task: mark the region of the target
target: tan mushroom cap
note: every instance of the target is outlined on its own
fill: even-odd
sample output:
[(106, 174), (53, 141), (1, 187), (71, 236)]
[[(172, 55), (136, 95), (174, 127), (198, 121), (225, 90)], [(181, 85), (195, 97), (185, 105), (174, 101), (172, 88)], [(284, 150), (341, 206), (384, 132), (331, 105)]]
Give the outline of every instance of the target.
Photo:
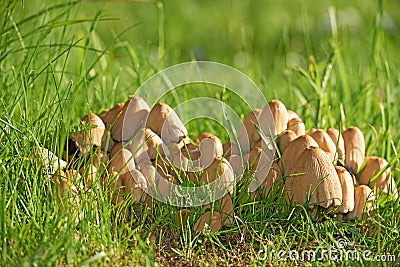
[(256, 198), (257, 199), (261, 198), (261, 196), (267, 196), (270, 192), (273, 187), (278, 181), (282, 176), (281, 168), (280, 168), (279, 164), (275, 161), (274, 161), (271, 166), (269, 170), (267, 175), (255, 192), (250, 194), (252, 199)]
[(342, 136), (338, 130), (334, 128), (329, 128), (326, 132), (330, 137), (335, 145), (337, 154), (337, 158), (340, 160), (344, 160), (345, 152), (344, 141)]
[(350, 173), (343, 167), (339, 166), (335, 166), (335, 169), (338, 175), (342, 190), (342, 194), (343, 200), (341, 205), (337, 210), (337, 212), (343, 213), (347, 213), (353, 211), (354, 209), (355, 202), (354, 189), (354, 182), (352, 177)]
[(363, 164), (365, 155), (365, 142), (363, 134), (360, 129), (354, 126), (352, 126), (343, 131), (342, 136), (344, 141), (345, 151), (345, 160), (344, 164), (346, 168), (356, 175), (361, 165)]
[(62, 170), (57, 170), (54, 174), (52, 178), (53, 186), (54, 184), (54, 191), (55, 195), (58, 199), (62, 199), (65, 197), (69, 197), (67, 201), (71, 204), (76, 204), (79, 200), (78, 194), (79, 194), (78, 188), (75, 185), (73, 181), (77, 181), (81, 179), (79, 173), (74, 170), (71, 170), (64, 173)]
[(199, 150), (201, 155), (199, 159), (200, 161), (200, 165), (203, 167), (207, 167), (215, 158), (219, 158), (223, 156), (223, 150), (222, 143), (218, 137), (212, 134), (207, 132), (203, 132), (196, 138), (194, 140), (195, 143), (199, 144)]
[(297, 113), (292, 110), (287, 110), (288, 117), (288, 121), (290, 121), (292, 119), (296, 118), (300, 119), (300, 117)]
[(318, 143), (310, 136), (308, 135), (305, 135), (298, 137), (290, 142), (289, 144), (282, 155), (282, 159), (281, 160), (284, 170), (285, 173), (289, 173), (292, 166), (296, 163), (298, 158), (303, 151), (307, 148), (314, 147), (318, 147)]
[(233, 154), (228, 158), (227, 159), (232, 167), (234, 174), (240, 176), (238, 175), (242, 175), (245, 171), (247, 164), (247, 162), (248, 154), (242, 155), (242, 157), (239, 155)]
[(119, 174), (123, 174), (129, 171), (135, 169), (135, 164), (133, 156), (131, 152), (125, 148), (123, 144), (121, 143), (117, 143), (113, 149), (110, 154), (110, 161), (107, 169), (108, 169), (109, 172), (115, 171), (119, 173)]
[(290, 174), (287, 178), (284, 186), (286, 199), (295, 203), (302, 204), (306, 204), (308, 195), (311, 195), (309, 200), (308, 205), (318, 205), (327, 208), (331, 206), (336, 207), (342, 203), (342, 191), (339, 179), (334, 167), (329, 158), (322, 149), (315, 147), (311, 147), (305, 149), (298, 158), (297, 162), (291, 169)]
[(229, 163), (225, 158), (217, 158), (204, 170), (199, 179), (200, 185), (204, 185), (213, 182), (218, 179), (219, 185), (223, 186), (227, 189), (229, 193), (233, 194), (234, 178), (234, 173), (232, 167)]
[(254, 110), (247, 114), (244, 120), (242, 125), (239, 129), (237, 133), (238, 141), (242, 150), (244, 153), (248, 153), (255, 145), (261, 138), (255, 126), (255, 125), (259, 126), (259, 117), (262, 111), (261, 109), (254, 109)]
[(160, 102), (153, 106), (150, 112), (146, 122), (146, 127), (150, 128), (153, 131), (161, 137), (168, 147), (171, 143), (177, 143), (186, 137), (188, 133), (184, 125), (175, 112), (170, 106), (164, 103)]
[(63, 160), (58, 157), (52, 152), (46, 148), (42, 147), (34, 147), (36, 148), (32, 148), (33, 158), (34, 158), (37, 165), (43, 164), (44, 167), (52, 172), (54, 172), (58, 170), (65, 169), (67, 165), (67, 163)]
[(290, 142), (298, 137), (296, 133), (291, 130), (284, 130), (278, 137), (278, 142), (281, 155), (282, 155), (289, 144)]
[(334, 159), (336, 152), (336, 147), (329, 135), (327, 134), (325, 130), (321, 129), (317, 129), (311, 133), (310, 132), (310, 136), (314, 138), (314, 139), (318, 144), (318, 145), (322, 150), (326, 152), (332, 163)]
[[(367, 160), (366, 161), (365, 166), (361, 173), (359, 180), (360, 185), (369, 185), (370, 183), (370, 179), (372, 178), (388, 165), (387, 161), (383, 158), (374, 156), (370, 156), (365, 159)], [(389, 179), (391, 174), (391, 170), (389, 166), (383, 173), (377, 177), (376, 178), (373, 182), (376, 185), (382, 185)]]
[(305, 129), (305, 125), (303, 121), (299, 118), (292, 118), (288, 121), (287, 125), (287, 129), (293, 131), (296, 135), (297, 136), (305, 135), (306, 133)]
[(212, 211), (207, 211), (197, 220), (194, 226), (194, 230), (198, 232), (200, 232), (204, 230), (206, 224), (210, 226), (210, 231), (212, 232), (216, 232), (220, 230), (222, 226), (222, 214), (216, 211), (210, 212)]
[(134, 169), (129, 172), (120, 175), (120, 178), (124, 187), (124, 190), (126, 194), (126, 198), (128, 198), (132, 199), (136, 203), (141, 201), (144, 194), (144, 192), (147, 188), (147, 184), (146, 180), (144, 176), (139, 170), (135, 169)]
[[(272, 100), (262, 111), (259, 118), (260, 124), (261, 129), (266, 136), (270, 136), (270, 130), (271, 130), (273, 135), (276, 135), (287, 129), (288, 117), (288, 115), (287, 110), (285, 106), (281, 101), (277, 100)], [(271, 123), (271, 119), (272, 119), (274, 120), (275, 128), (273, 129), (267, 129)], [(272, 118), (271, 117), (269, 110), (272, 114)]]
[(350, 220), (354, 220), (356, 218), (362, 219), (363, 215), (364, 214), (365, 214), (369, 215), (373, 208), (372, 204), (375, 199), (372, 189), (365, 185), (362, 185), (355, 187), (355, 206), (353, 211), (349, 213), (348, 214), (347, 218)]
[(98, 116), (91, 112), (89, 115), (85, 115), (80, 122), (84, 129), (81, 133), (71, 136), (71, 138), (79, 149), (82, 154), (86, 154), (90, 149), (91, 147), (95, 146), (100, 147), (102, 143), (102, 139), (105, 131), (105, 126), (102, 120)]
[(144, 128), (145, 122), (150, 110), (150, 108), (146, 102), (142, 98), (137, 96), (133, 96), (132, 98), (125, 102), (125, 103), (118, 118), (116, 120), (111, 130), (111, 135), (113, 139), (119, 142), (124, 141), (124, 142), (129, 141), (133, 138), (139, 129)]
[(108, 110), (105, 110), (99, 114), (99, 116), (103, 121), (107, 129), (111, 129), (110, 128), (117, 120), (121, 113), (123, 106), (124, 108), (124, 103), (118, 103), (112, 108)]

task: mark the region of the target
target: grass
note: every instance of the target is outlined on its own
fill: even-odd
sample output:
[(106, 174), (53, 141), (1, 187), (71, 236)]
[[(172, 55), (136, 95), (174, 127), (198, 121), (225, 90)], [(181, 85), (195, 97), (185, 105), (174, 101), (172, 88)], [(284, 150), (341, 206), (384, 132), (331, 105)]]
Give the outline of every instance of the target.
[[(258, 259), (260, 248), (268, 252), (334, 249), (335, 240), (345, 239), (351, 249), (368, 250), (374, 255), (394, 254), (399, 265), (399, 201), (381, 198), (377, 201), (374, 214), (370, 219), (351, 222), (339, 222), (328, 218), (314, 223), (301, 205), (284, 211), (280, 191), (258, 201), (241, 201), (248, 197), (240, 184), (234, 194), (235, 225), (216, 233), (194, 233), (189, 226), (178, 227), (175, 214), (179, 208), (157, 203), (150, 212), (136, 212), (128, 222), (121, 218), (130, 203), (120, 209), (114, 209), (105, 191), (95, 186), (79, 193), (79, 205), (71, 205), (65, 200), (58, 200), (52, 189), (51, 174), (33, 160), (31, 148), (40, 145), (61, 155), (70, 131), (89, 110), (97, 113), (127, 99), (148, 77), (167, 66), (196, 59), (218, 61), (237, 68), (253, 79), (268, 99), (279, 99), (301, 115), (307, 128), (319, 128), (358, 126), (366, 136), (367, 154), (385, 157), (390, 163), (397, 185), (400, 179), (398, 161), (400, 112), (399, 107), (399, 32), (400, 18), (397, 13), (399, 6), (395, 1), (364, 2), (350, 1), (345, 4), (340, 1), (293, 1), (278, 3), (274, 1), (212, 1), (124, 2), (114, 2), (45, 1), (29, 2), (10, 0), (0, 4), (0, 175), (0, 217), (1, 227), (0, 266), (113, 265), (283, 265), (295, 263), (281, 261), (276, 257), (263, 261)], [(242, 104), (237, 104), (237, 98), (220, 88), (199, 85), (178, 88), (175, 94), (168, 94), (161, 99), (173, 106), (192, 97), (207, 96), (223, 100), (242, 117), (250, 110)], [(225, 142), (228, 136), (219, 124), (205, 120), (196, 120), (187, 124), (191, 138), (205, 130), (216, 134)], [(373, 266), (396, 264), (392, 262), (344, 261), (327, 261), (313, 265)], [(199, 215), (199, 209), (194, 209), (189, 221), (192, 226)]]

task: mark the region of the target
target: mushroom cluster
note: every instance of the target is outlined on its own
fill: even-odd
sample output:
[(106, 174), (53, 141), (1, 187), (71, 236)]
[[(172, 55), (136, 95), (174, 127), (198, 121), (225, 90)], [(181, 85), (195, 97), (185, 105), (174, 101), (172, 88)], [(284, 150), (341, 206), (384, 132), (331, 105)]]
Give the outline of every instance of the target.
[[(289, 205), (296, 204), (306, 205), (312, 210), (318, 208), (329, 209), (339, 219), (351, 220), (370, 213), (373, 207), (374, 195), (390, 193), (397, 198), (397, 188), (386, 159), (376, 157), (365, 157), (365, 143), (363, 133), (356, 127), (352, 126), (341, 132), (333, 128), (327, 130), (319, 129), (306, 130), (305, 124), (295, 112), (288, 110), (280, 100), (273, 100), (261, 109), (252, 110), (244, 119), (243, 123), (237, 134), (237, 142), (228, 142), (223, 144), (217, 136), (204, 132), (193, 140), (190, 139), (186, 128), (172, 108), (166, 104), (160, 102), (151, 107), (139, 96), (131, 96), (128, 101), (119, 104), (98, 114), (90, 113), (83, 117), (78, 131), (70, 136), (63, 161), (46, 149), (40, 148), (35, 150), (36, 158), (41, 158), (43, 163), (52, 167), (54, 171), (53, 178), (56, 190), (61, 196), (70, 191), (77, 196), (79, 187), (88, 190), (94, 186), (110, 189), (110, 196), (114, 205), (118, 205), (128, 200), (139, 205), (149, 207), (153, 199), (147, 194), (150, 190), (162, 198), (168, 198), (172, 184), (182, 184), (205, 185), (215, 181), (227, 191), (225, 195), (212, 203), (202, 206), (202, 215), (194, 224), (194, 230), (202, 231), (207, 224), (212, 231), (218, 231), (222, 226), (232, 224), (234, 208), (232, 198), (235, 182), (244, 177), (252, 177), (249, 187), (251, 199), (267, 196), (275, 185), (283, 187), (285, 199)], [(176, 216), (183, 224), (190, 214), (190, 210), (180, 210)], [(74, 170), (77, 161), (85, 163)]]

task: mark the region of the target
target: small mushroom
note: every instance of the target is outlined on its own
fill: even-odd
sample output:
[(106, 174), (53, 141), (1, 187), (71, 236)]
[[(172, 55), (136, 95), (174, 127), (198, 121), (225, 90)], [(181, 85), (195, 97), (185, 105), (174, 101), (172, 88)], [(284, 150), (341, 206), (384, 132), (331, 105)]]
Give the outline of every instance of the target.
[(75, 135), (71, 136), (70, 140), (73, 140), (76, 146), (83, 155), (90, 151), (91, 147), (101, 147), (102, 140), (105, 130), (105, 126), (102, 120), (98, 116), (91, 112), (89, 115), (85, 115), (80, 122), (82, 127), (83, 128), (81, 132)]
[(326, 131), (328, 135), (329, 135), (336, 147), (337, 157), (340, 160), (344, 160), (345, 150), (343, 137), (342, 136), (338, 130), (334, 128), (330, 128)]
[[(377, 187), (378, 192), (387, 193), (389, 192), (389, 187), (391, 176), (391, 169), (386, 165), (388, 165), (387, 161), (383, 158), (378, 157), (374, 156), (371, 156), (366, 158), (365, 166), (361, 173), (359, 180), (360, 185), (369, 185), (372, 189)], [(372, 181), (370, 180), (373, 178), (380, 172), (382, 173)]]
[(210, 183), (218, 179), (221, 185), (228, 189), (229, 193), (233, 194), (234, 178), (234, 173), (232, 167), (229, 163), (225, 158), (216, 158), (218, 159), (214, 159), (212, 163), (205, 169), (201, 175), (200, 180), (200, 185), (202, 185)]
[(223, 149), (222, 144), (219, 138), (212, 134), (205, 132), (201, 134), (196, 138), (195, 138), (194, 142), (198, 144), (200, 153), (201, 154), (199, 159), (201, 168), (205, 168), (210, 165), (214, 158), (221, 158), (223, 155)]
[(294, 118), (299, 118), (300, 120), (300, 117), (297, 113), (292, 110), (287, 110), (288, 117), (288, 121), (289, 121)]
[(46, 148), (42, 147), (34, 147), (36, 148), (32, 148), (33, 157), (35, 160), (37, 165), (41, 165), (42, 164), (44, 168), (53, 173), (54, 172), (58, 170), (61, 170), (66, 168), (67, 164), (66, 162), (58, 157), (52, 152)]
[(126, 102), (121, 110), (121, 113), (116, 120), (111, 130), (111, 135), (113, 139), (119, 142), (123, 141), (126, 142), (131, 140), (135, 135), (139, 129), (144, 128), (145, 122), (150, 110), (148, 105), (142, 98), (137, 96), (134, 96)]
[(116, 122), (121, 113), (122, 110), (124, 106), (124, 103), (118, 103), (112, 108), (108, 110), (106, 110), (100, 113), (99, 116), (103, 121), (107, 129), (110, 129)]
[(371, 212), (373, 208), (372, 204), (375, 199), (373, 192), (368, 186), (364, 185), (361, 185), (356, 187), (355, 188), (354, 194), (355, 198), (355, 203), (354, 210), (348, 214), (347, 218), (350, 220), (354, 220), (356, 218), (362, 219), (363, 215), (364, 214), (365, 214), (369, 215)]
[(297, 136), (305, 135), (305, 125), (303, 121), (299, 118), (292, 118), (288, 121), (287, 125), (287, 129), (293, 131), (296, 135)]
[(343, 131), (342, 136), (344, 141), (345, 151), (345, 160), (344, 164), (346, 168), (354, 174), (356, 174), (364, 161), (365, 153), (365, 142), (363, 134), (360, 129), (354, 126), (352, 126)]
[[(287, 129), (288, 117), (287, 110), (285, 106), (281, 101), (277, 100), (272, 100), (262, 111), (259, 118), (261, 130), (267, 136), (271, 136), (270, 132), (272, 132), (272, 135), (277, 135), (283, 131)], [(268, 129), (271, 124), (273, 118), (274, 124), (274, 129)], [(272, 114), (272, 119), (271, 117)]]
[[(234, 210), (232, 199), (230, 195), (229, 194), (225, 194), (222, 198), (219, 199), (214, 202), (214, 207), (218, 213), (219, 212), (222, 216), (222, 225), (230, 226), (233, 222), (233, 208)], [(204, 213), (212, 210), (211, 204), (207, 204), (203, 206), (202, 210)]]
[(135, 164), (132, 153), (124, 147), (123, 143), (117, 143), (113, 149), (110, 154), (110, 161), (107, 169), (110, 173), (114, 171), (118, 172), (119, 174), (123, 174), (131, 170), (135, 169)]
[(287, 147), (291, 141), (297, 138), (297, 134), (294, 132), (290, 130), (284, 130), (278, 137), (278, 142), (281, 155), (282, 155)]
[(334, 167), (329, 158), (323, 150), (317, 147), (311, 147), (305, 149), (298, 158), (297, 162), (291, 169), (289, 174), (286, 179), (284, 187), (286, 199), (295, 203), (302, 204), (307, 204), (310, 206), (318, 205), (325, 208), (332, 207), (338, 207), (342, 202), (342, 191), (339, 179)]
[(263, 110), (257, 109), (255, 109), (249, 113), (245, 118), (242, 125), (237, 132), (238, 142), (240, 145), (241, 149), (244, 153), (248, 153), (256, 144), (261, 138), (261, 137), (258, 132), (255, 125), (259, 126), (259, 117), (262, 111)]
[(65, 197), (69, 197), (68, 199), (68, 203), (71, 204), (76, 204), (79, 202), (79, 198), (78, 194), (79, 194), (78, 188), (74, 185), (73, 181), (80, 180), (80, 176), (79, 173), (73, 170), (65, 172), (65, 173), (61, 170), (57, 170), (54, 175), (53, 174), (52, 180), (54, 187), (55, 196), (60, 200), (64, 198)]
[(347, 213), (353, 211), (354, 209), (355, 202), (354, 197), (354, 183), (353, 179), (351, 175), (344, 167), (340, 166), (335, 166), (336, 174), (337, 172), (338, 176), (341, 185), (342, 191), (342, 196), (343, 200), (341, 205), (337, 210), (337, 212), (342, 213)]
[(310, 132), (310, 136), (314, 138), (314, 139), (318, 144), (318, 145), (322, 150), (326, 152), (332, 162), (333, 162), (336, 152), (336, 147), (334, 143), (328, 134), (324, 130), (320, 129), (317, 129), (311, 133)]
[(264, 179), (260, 186), (259, 186), (255, 192), (250, 194), (252, 199), (256, 198), (257, 199), (261, 198), (261, 196), (267, 196), (270, 192), (274, 185), (279, 181), (282, 176), (281, 169), (278, 163), (274, 161), (271, 166), (266, 177)]
[(222, 226), (222, 214), (216, 211), (210, 212), (212, 211), (207, 211), (197, 220), (194, 226), (194, 230), (198, 232), (199, 232), (203, 231), (206, 225), (210, 225), (210, 231), (212, 232), (216, 232), (220, 230)]
[(153, 131), (161, 137), (166, 145), (168, 146), (172, 143), (177, 143), (186, 137), (188, 133), (185, 127), (173, 109), (165, 103), (160, 102), (153, 106), (150, 112), (146, 122), (146, 127), (150, 128)]
[(144, 192), (147, 188), (147, 184), (146, 180), (144, 176), (139, 170), (135, 169), (120, 175), (120, 178), (124, 187), (124, 190), (127, 196), (125, 196), (130, 198), (136, 203), (140, 202), (142, 199)]
[(289, 144), (282, 155), (282, 159), (281, 160), (283, 167), (284, 171), (286, 174), (290, 172), (291, 167), (296, 163), (298, 158), (303, 151), (307, 148), (314, 147), (318, 147), (318, 143), (310, 136), (308, 135), (304, 135), (299, 137), (298, 137), (290, 142)]

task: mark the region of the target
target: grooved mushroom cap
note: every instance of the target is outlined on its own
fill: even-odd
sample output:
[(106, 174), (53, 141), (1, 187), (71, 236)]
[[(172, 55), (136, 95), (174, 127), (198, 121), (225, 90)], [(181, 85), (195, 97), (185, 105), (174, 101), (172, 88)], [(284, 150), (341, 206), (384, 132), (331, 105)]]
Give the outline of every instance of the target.
[(305, 149), (298, 158), (297, 162), (291, 169), (290, 174), (286, 179), (284, 189), (285, 187), (285, 195), (287, 200), (300, 204), (306, 204), (308, 195), (311, 195), (309, 200), (308, 205), (318, 205), (327, 208), (331, 206), (336, 207), (342, 203), (342, 191), (339, 179), (334, 167), (329, 158), (322, 149), (315, 147), (311, 147)]
[(106, 110), (100, 113), (99, 116), (103, 121), (107, 129), (109, 129), (116, 121), (121, 113), (123, 106), (124, 108), (124, 103), (118, 103), (112, 108), (108, 110)]
[(85, 115), (80, 122), (82, 126), (89, 128), (84, 130), (84, 131), (78, 134), (71, 136), (71, 138), (79, 149), (82, 154), (84, 154), (88, 152), (92, 146), (101, 147), (102, 140), (105, 130), (105, 126), (102, 120), (98, 116), (91, 112), (89, 115)]
[(168, 105), (164, 103), (160, 102), (153, 106), (150, 112), (146, 122), (146, 127), (150, 128), (153, 131), (161, 137), (168, 147), (171, 143), (177, 143), (186, 137), (188, 133), (185, 127), (173, 109)]
[(336, 147), (329, 135), (323, 130), (321, 129), (317, 129), (311, 133), (310, 132), (310, 136), (314, 138), (314, 139), (318, 144), (318, 145), (322, 150), (326, 152), (332, 162), (333, 162), (335, 155), (336, 151)]
[(143, 128), (147, 117), (149, 113), (150, 109), (148, 105), (142, 98), (137, 96), (133, 96), (132, 98), (125, 102), (125, 103), (118, 118), (116, 120), (111, 130), (111, 135), (113, 139), (119, 142), (123, 141), (125, 142), (131, 140), (135, 135), (139, 129)]
[[(364, 168), (361, 173), (359, 180), (360, 185), (370, 185), (371, 188), (377, 188), (379, 192), (388, 193), (388, 187), (390, 183), (391, 175), (391, 171), (390, 167), (387, 167), (388, 163), (384, 158), (374, 156), (366, 157), (366, 163)], [(386, 168), (386, 170), (378, 176), (374, 181), (369, 181), (384, 168)]]
[(124, 187), (124, 190), (127, 195), (127, 197), (132, 198), (134, 202), (138, 202), (141, 200), (145, 190), (147, 189), (147, 183), (145, 178), (143, 174), (139, 171), (136, 169), (132, 170), (120, 175), (121, 180), (122, 178), (122, 183)]
[(244, 153), (248, 153), (256, 144), (261, 138), (261, 137), (257, 131), (255, 125), (259, 126), (259, 117), (262, 111), (261, 109), (254, 109), (254, 110), (247, 114), (244, 120), (242, 125), (239, 129), (237, 133), (238, 141), (242, 150)]
[(296, 163), (298, 158), (303, 151), (307, 148), (312, 147), (318, 147), (317, 143), (311, 136), (307, 135), (303, 135), (303, 136), (298, 137), (290, 142), (289, 144), (282, 155), (282, 159), (281, 160), (284, 170), (285, 173), (289, 173), (292, 166)]
[(337, 212), (343, 213), (347, 213), (353, 211), (354, 209), (355, 202), (354, 197), (354, 184), (353, 179), (350, 173), (343, 167), (339, 166), (335, 166), (336, 173), (338, 174), (338, 178), (339, 178), (342, 190), (342, 194), (343, 200), (341, 205), (338, 209)]
[(342, 136), (338, 130), (334, 128), (329, 128), (326, 132), (330, 137), (335, 145), (337, 154), (337, 158), (340, 160), (343, 160), (344, 158), (345, 152), (344, 141)]
[(198, 232), (199, 232), (203, 231), (206, 224), (210, 226), (210, 231), (212, 232), (216, 232), (220, 230), (222, 226), (222, 214), (216, 211), (212, 212), (211, 211), (207, 211), (197, 220), (194, 226), (194, 230)]
[[(271, 130), (273, 135), (276, 135), (287, 129), (288, 117), (288, 115), (287, 110), (285, 106), (281, 101), (277, 100), (272, 100), (262, 111), (259, 118), (260, 124), (260, 126), (263, 132), (266, 136), (270, 136), (270, 130)], [(271, 126), (271, 120), (273, 119), (274, 121), (274, 125), (275, 125), (274, 129), (269, 129), (268, 128), (270, 124)], [(270, 110), (272, 114), (272, 118), (270, 113), (269, 110)]]
[(368, 186), (364, 185), (360, 185), (360, 186), (355, 187), (355, 193), (354, 191), (355, 199), (355, 206), (353, 211), (349, 213), (347, 217), (349, 220), (353, 220), (356, 218), (362, 219), (363, 213), (369, 214), (372, 210), (373, 206), (372, 207), (372, 203), (375, 199), (373, 192)]
[(281, 155), (282, 155), (287, 147), (291, 141), (297, 138), (297, 137), (296, 133), (290, 130), (284, 130), (278, 137), (278, 139), (279, 147)]
[(119, 173), (119, 174), (123, 174), (131, 170), (135, 169), (135, 165), (132, 153), (128, 150), (124, 148), (122, 143), (117, 143), (113, 149), (110, 154), (110, 162), (107, 168), (109, 172), (115, 171)]
[(296, 135), (297, 136), (305, 135), (306, 131), (305, 130), (305, 126), (303, 122), (300, 118), (293, 118), (289, 120), (287, 124), (287, 129), (293, 131)]
[(345, 151), (345, 160), (344, 164), (346, 168), (350, 171), (355, 174), (357, 173), (364, 160), (365, 154), (365, 142), (363, 134), (360, 129), (354, 126), (352, 126), (343, 131), (342, 136), (344, 141)]
[(215, 158), (219, 158), (223, 156), (223, 149), (222, 144), (219, 138), (212, 134), (210, 133), (204, 132), (198, 136), (194, 141), (195, 143), (199, 144), (199, 150), (201, 154), (200, 158), (200, 162), (201, 166), (205, 167), (209, 165)]
[(42, 147), (34, 147), (36, 148), (32, 148), (33, 158), (34, 158), (37, 165), (43, 164), (43, 166), (51, 172), (54, 172), (58, 170), (64, 169), (67, 165), (67, 163), (63, 160), (59, 158), (52, 152), (46, 148)]
[(232, 167), (229, 163), (225, 158), (217, 158), (205, 169), (201, 175), (199, 182), (200, 182), (200, 185), (204, 185), (212, 182), (218, 179), (219, 183), (223, 186), (228, 189), (229, 193), (233, 194), (234, 178), (234, 173)]

